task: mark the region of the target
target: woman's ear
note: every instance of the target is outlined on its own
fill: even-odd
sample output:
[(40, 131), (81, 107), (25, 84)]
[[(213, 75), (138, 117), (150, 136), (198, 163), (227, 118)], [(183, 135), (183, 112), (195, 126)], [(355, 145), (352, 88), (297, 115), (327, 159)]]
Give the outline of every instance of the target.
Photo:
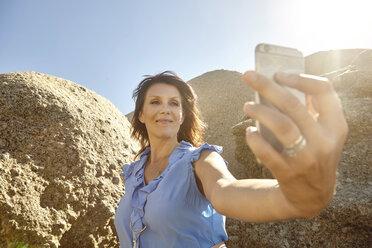
[(142, 110), (139, 114), (139, 117), (138, 118), (140, 122), (144, 124), (143, 114)]

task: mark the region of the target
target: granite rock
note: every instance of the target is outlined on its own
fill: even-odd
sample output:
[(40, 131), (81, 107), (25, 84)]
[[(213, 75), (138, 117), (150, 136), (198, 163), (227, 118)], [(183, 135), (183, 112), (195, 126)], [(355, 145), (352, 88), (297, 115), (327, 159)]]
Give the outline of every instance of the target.
[(133, 160), (134, 154), (138, 149), (138, 144), (130, 139), (130, 124), (120, 111), (107, 100), (82, 86), (67, 80), (35, 72), (14, 73), (0, 74), (0, 247), (18, 247), (23, 244), (29, 247), (119, 247), (113, 223), (113, 217), (120, 198), (124, 193), (124, 186), (120, 176), (122, 164)]

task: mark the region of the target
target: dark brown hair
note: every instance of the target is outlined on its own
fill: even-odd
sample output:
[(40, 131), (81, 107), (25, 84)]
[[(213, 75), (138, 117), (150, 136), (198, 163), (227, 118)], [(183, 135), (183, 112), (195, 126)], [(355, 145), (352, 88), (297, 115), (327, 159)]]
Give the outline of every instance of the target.
[(177, 137), (179, 143), (182, 140), (190, 143), (194, 146), (200, 146), (204, 141), (203, 136), (206, 129), (206, 125), (201, 118), (200, 112), (197, 107), (197, 97), (194, 91), (190, 85), (179, 77), (173, 71), (165, 71), (154, 76), (146, 75), (134, 91), (132, 96), (135, 101), (135, 110), (131, 121), (132, 127), (132, 137), (138, 140), (141, 144), (141, 148), (137, 154), (136, 157), (142, 153), (149, 144), (149, 138), (145, 124), (140, 122), (139, 117), (142, 111), (147, 90), (154, 84), (159, 83), (163, 83), (175, 86), (178, 90), (181, 96), (183, 115), (184, 113), (184, 120), (180, 128)]

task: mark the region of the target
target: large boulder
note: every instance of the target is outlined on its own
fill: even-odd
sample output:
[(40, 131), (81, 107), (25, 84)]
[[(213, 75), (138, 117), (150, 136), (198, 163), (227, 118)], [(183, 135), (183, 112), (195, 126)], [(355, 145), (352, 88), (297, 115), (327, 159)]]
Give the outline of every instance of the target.
[(236, 178), (247, 178), (245, 167), (235, 159), (235, 144), (234, 137), (230, 131), (231, 127), (240, 121), (245, 115), (243, 111), (243, 106), (245, 102), (254, 100), (254, 91), (242, 82), (242, 75), (240, 72), (224, 70), (216, 70), (201, 75), (189, 81), (196, 93), (198, 97), (199, 107), (203, 117), (208, 126), (205, 139), (208, 143), (223, 146), (224, 150), (222, 155), (229, 164), (229, 169)]
[[(332, 71), (327, 73), (320, 69), (322, 74), (328, 76), (333, 82), (335, 88), (341, 99), (349, 129), (349, 135), (343, 151), (339, 166), (336, 193), (330, 205), (316, 217), (309, 219), (297, 219), (265, 224), (245, 223), (236, 220), (228, 219), (227, 226), (231, 239), (228, 247), (372, 247), (371, 235), (372, 225), (372, 182), (371, 178), (372, 172), (371, 162), (372, 158), (372, 113), (371, 109), (372, 103), (372, 71), (367, 70), (367, 66), (357, 57), (358, 67), (346, 65), (346, 69)], [(252, 173), (250, 177), (263, 178), (270, 178), (271, 176), (266, 169), (257, 162), (243, 139), (246, 127), (254, 124), (252, 120), (247, 118), (233, 127), (233, 133), (236, 137), (237, 159), (247, 167), (246, 171)], [(364, 61), (370, 61), (364, 53)], [(333, 64), (337, 64), (336, 60)]]
[(113, 224), (113, 217), (120, 198), (124, 193), (124, 186), (120, 176), (122, 164), (132, 160), (139, 146), (130, 139), (130, 124), (120, 111), (107, 100), (95, 93), (73, 82), (44, 74), (32, 72), (0, 74), (0, 247), (63, 247), (119, 247)]

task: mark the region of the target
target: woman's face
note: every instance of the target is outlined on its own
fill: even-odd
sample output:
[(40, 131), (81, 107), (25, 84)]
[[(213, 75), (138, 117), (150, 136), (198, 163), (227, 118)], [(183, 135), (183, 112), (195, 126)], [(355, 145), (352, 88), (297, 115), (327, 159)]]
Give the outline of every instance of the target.
[(177, 139), (177, 134), (184, 119), (182, 108), (181, 96), (178, 90), (175, 86), (164, 83), (154, 83), (147, 91), (145, 97), (143, 108), (139, 116), (140, 121), (145, 124), (150, 140), (154, 137), (166, 139), (173, 138)]

